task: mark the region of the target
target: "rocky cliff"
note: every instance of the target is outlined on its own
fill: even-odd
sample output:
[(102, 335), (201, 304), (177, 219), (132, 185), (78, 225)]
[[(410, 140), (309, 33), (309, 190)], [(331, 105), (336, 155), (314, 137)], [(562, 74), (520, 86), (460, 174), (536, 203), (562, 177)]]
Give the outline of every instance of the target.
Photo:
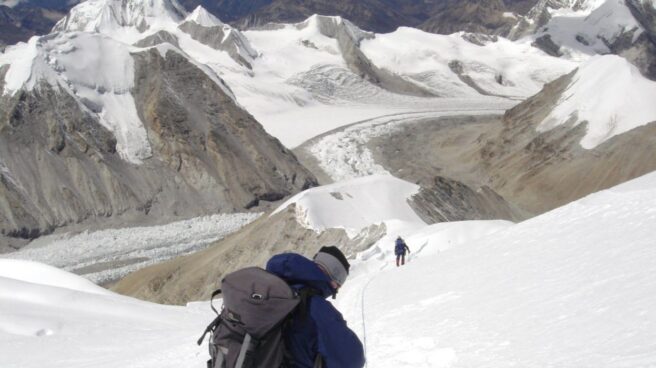
[(125, 131), (127, 138), (101, 124), (102, 106), (43, 81), (30, 90), (22, 89), (13, 94), (5, 94), (0, 101), (0, 232), (10, 237), (31, 238), (51, 231), (56, 228), (81, 222), (98, 223), (108, 218), (120, 222), (161, 221), (216, 212), (245, 210), (258, 206), (261, 201), (275, 201), (315, 184), (315, 178), (298, 163), (294, 155), (266, 133), (250, 115), (236, 104), (228, 89), (171, 46), (164, 45), (161, 49), (153, 48), (132, 54), (134, 65), (133, 97), (137, 114), (145, 130), (149, 151), (140, 156), (141, 162), (127, 161), (117, 147), (122, 140), (130, 141), (131, 131)]

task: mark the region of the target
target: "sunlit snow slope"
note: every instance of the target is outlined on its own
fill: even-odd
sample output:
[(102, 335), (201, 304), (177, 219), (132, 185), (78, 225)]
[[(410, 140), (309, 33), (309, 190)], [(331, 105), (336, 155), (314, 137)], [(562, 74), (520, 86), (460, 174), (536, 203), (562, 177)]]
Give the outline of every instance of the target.
[[(336, 304), (365, 344), (369, 368), (404, 367), (651, 367), (656, 365), (656, 282), (653, 276), (656, 265), (656, 172), (588, 197), (517, 225), (503, 221), (481, 221), (444, 223), (418, 228), (414, 225), (397, 231), (406, 238), (412, 252), (405, 267), (394, 267), (392, 253), (394, 235), (389, 235), (354, 260), (350, 278), (338, 295)], [(159, 306), (105, 292), (67, 273), (18, 260), (0, 260), (0, 355), (3, 368), (32, 367), (195, 367), (204, 365), (205, 349), (196, 347), (195, 340), (211, 317), (206, 302), (184, 308)], [(334, 213), (333, 223), (338, 223), (341, 213)], [(312, 205), (323, 205), (318, 199)]]
[[(656, 174), (652, 173), (612, 189), (597, 193), (535, 218), (441, 252), (425, 256), (426, 251), (435, 247), (449, 248), (452, 240), (446, 237), (423, 248), (424, 239), (407, 237), (410, 249), (423, 249), (404, 267), (398, 269), (392, 265), (392, 240), (383, 241), (361, 256), (338, 304), (366, 342), (369, 367), (656, 367), (656, 246)], [(471, 224), (470, 231), (479, 234), (477, 224)], [(456, 224), (439, 224), (447, 229)]]
[(191, 307), (169, 307), (139, 301), (109, 292), (81, 278), (48, 266), (25, 261), (11, 260), (0, 260), (0, 364), (3, 368), (54, 367), (190, 367), (198, 367), (204, 364), (205, 350), (197, 347), (194, 342), (211, 316), (207, 312), (195, 310)]

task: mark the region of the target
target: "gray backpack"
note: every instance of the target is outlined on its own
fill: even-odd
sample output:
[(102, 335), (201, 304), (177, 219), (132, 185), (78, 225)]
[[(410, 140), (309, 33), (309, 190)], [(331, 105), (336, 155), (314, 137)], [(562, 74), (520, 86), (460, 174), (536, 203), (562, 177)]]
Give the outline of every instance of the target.
[(222, 281), (222, 288), (212, 293), (212, 299), (219, 293), (223, 294), (223, 306), (220, 313), (211, 305), (218, 316), (206, 329), (197, 344), (201, 345), (205, 336), (210, 333), (209, 347), (210, 359), (207, 363), (207, 368), (277, 368), (282, 366), (285, 353), (282, 331), (287, 318), (302, 300), (283, 279), (258, 267), (242, 269), (226, 275)]

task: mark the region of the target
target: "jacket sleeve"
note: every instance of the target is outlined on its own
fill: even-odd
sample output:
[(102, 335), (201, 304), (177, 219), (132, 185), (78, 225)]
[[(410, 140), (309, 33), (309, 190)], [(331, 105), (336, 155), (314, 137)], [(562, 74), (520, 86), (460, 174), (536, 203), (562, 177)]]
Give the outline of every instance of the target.
[(364, 366), (365, 360), (363, 346), (356, 334), (349, 329), (341, 314), (327, 301), (318, 297), (313, 297), (311, 303), (311, 316), (316, 324), (318, 336), (318, 348), (319, 354), (323, 357), (326, 368), (360, 368)]

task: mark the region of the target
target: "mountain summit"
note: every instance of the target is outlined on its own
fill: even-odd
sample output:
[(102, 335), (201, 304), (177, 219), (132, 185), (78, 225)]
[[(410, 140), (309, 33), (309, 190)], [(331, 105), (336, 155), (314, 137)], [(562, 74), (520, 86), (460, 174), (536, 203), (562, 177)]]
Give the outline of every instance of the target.
[(187, 13), (181, 5), (175, 0), (88, 0), (78, 5), (71, 10), (70, 14), (56, 24), (53, 31), (80, 31), (105, 33), (119, 30), (124, 27), (133, 28), (141, 32), (148, 30), (151, 26), (169, 23), (177, 23), (183, 19)]

